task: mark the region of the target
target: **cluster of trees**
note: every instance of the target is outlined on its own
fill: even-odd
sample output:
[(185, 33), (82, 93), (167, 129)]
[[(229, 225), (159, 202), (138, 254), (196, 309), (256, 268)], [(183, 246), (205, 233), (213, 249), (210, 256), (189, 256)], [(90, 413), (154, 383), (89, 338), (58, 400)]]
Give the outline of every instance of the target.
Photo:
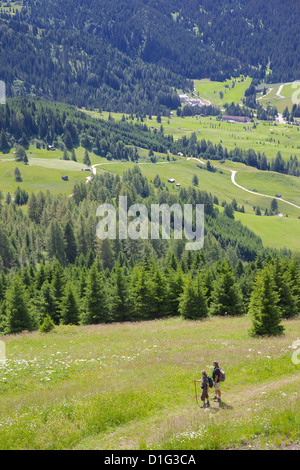
[[(278, 253), (264, 248), (259, 238), (232, 218), (220, 213), (214, 206), (215, 199), (212, 195), (193, 187), (174, 193), (169, 191), (155, 177), (155, 185), (149, 183), (137, 166), (123, 174), (122, 178), (111, 173), (103, 173), (95, 177), (89, 185), (76, 185), (72, 199), (62, 195), (53, 196), (50, 192), (31, 193), (28, 200), (26, 211), (11, 200), (1, 198), (0, 247), (0, 303), (1, 331), (7, 333), (37, 328), (49, 315), (53, 324), (62, 323), (82, 324), (117, 321), (133, 321), (157, 318), (168, 315), (180, 315), (190, 318), (201, 318), (207, 315), (240, 315), (248, 311), (254, 280), (259, 271), (267, 266), (274, 266), (274, 278), (282, 291), (278, 299), (282, 314), (286, 318), (294, 316), (299, 310), (299, 261), (286, 251)], [(199, 252), (185, 251), (186, 240), (163, 239), (113, 240), (99, 240), (96, 235), (97, 219), (96, 210), (99, 204), (107, 202), (118, 206), (118, 195), (127, 195), (128, 207), (135, 202), (143, 202), (148, 208), (153, 202), (161, 204), (205, 204), (205, 231), (204, 250)]]
[[(7, 104), (0, 107), (0, 151), (6, 152), (15, 145), (21, 148), (17, 151), (27, 147), (30, 141), (34, 142), (38, 145), (53, 145), (61, 150), (65, 148), (70, 151), (80, 145), (97, 155), (105, 157), (109, 154), (115, 159), (138, 159), (137, 153), (134, 147), (140, 147), (154, 151), (167, 153), (173, 139), (164, 135), (162, 130), (153, 132), (143, 123), (128, 121), (115, 122), (112, 118), (107, 121), (99, 119), (94, 119), (83, 112), (79, 111), (74, 107), (62, 104), (16, 98), (12, 100), (7, 100)], [(25, 161), (26, 155), (19, 159)]]
[(244, 149), (237, 147), (230, 151), (220, 143), (218, 144), (214, 144), (209, 140), (204, 139), (198, 140), (195, 132), (188, 138), (185, 136), (172, 143), (170, 147), (170, 151), (175, 154), (181, 152), (185, 155), (211, 160), (223, 160), (227, 159), (245, 164), (266, 171), (273, 171), (300, 177), (300, 163), (296, 155), (294, 156), (290, 156), (289, 160), (284, 160), (279, 150), (275, 158), (268, 159), (264, 152), (257, 152), (253, 149)]
[(53, 324), (95, 324), (100, 323), (149, 320), (170, 316), (180, 315), (184, 318), (198, 320), (214, 315), (225, 316), (243, 315), (249, 312), (253, 319), (253, 334), (277, 334), (282, 332), (281, 320), (297, 317), (300, 307), (300, 261), (268, 257), (264, 260), (258, 257), (254, 262), (245, 264), (239, 260), (235, 265), (227, 258), (209, 264), (202, 252), (184, 254), (180, 261), (170, 249), (163, 260), (156, 260), (147, 253), (137, 262), (133, 263), (131, 258), (127, 258), (124, 253), (120, 253), (117, 261), (111, 269), (105, 269), (99, 256), (89, 263), (87, 257), (84, 264), (63, 266), (57, 261), (36, 266), (28, 264), (15, 272), (0, 272), (0, 331), (5, 334), (37, 329), (49, 316)]
[(245, 97), (243, 100), (244, 105), (249, 108), (256, 110), (256, 115), (258, 120), (275, 120), (275, 118), (278, 114), (278, 110), (277, 110), (276, 106), (271, 106), (269, 105), (265, 108), (260, 104), (258, 100), (256, 100), (256, 86), (260, 81), (256, 79), (257, 80), (252, 80), (252, 82), (248, 89), (245, 92)]
[(289, 122), (294, 122), (294, 118), (299, 118), (300, 116), (300, 105), (295, 103), (292, 108), (291, 113), (288, 108), (287, 106), (283, 112), (283, 117)]

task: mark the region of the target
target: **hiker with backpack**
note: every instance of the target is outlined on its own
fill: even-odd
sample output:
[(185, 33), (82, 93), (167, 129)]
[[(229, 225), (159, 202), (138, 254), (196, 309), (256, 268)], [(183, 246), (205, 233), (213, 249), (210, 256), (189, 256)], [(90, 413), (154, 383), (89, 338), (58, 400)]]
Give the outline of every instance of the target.
[(221, 402), (221, 395), (220, 382), (225, 380), (225, 373), (220, 368), (217, 361), (214, 361), (213, 364), (214, 369), (213, 370), (212, 377), (214, 385), (215, 391), (215, 397), (212, 399), (215, 401)]
[[(206, 371), (204, 369), (202, 372), (202, 376), (201, 380), (195, 380), (195, 382), (201, 382), (201, 388), (202, 390), (201, 399), (203, 403), (202, 408), (205, 408), (210, 406), (209, 399), (209, 392), (210, 380), (211, 380), (207, 375)], [(206, 399), (206, 404), (205, 402)]]

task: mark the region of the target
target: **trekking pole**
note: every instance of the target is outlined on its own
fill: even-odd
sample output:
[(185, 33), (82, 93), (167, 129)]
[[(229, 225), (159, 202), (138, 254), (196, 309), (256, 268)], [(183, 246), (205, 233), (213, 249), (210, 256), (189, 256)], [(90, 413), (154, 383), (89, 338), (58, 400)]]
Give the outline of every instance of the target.
[(197, 392), (196, 380), (194, 379), (195, 392), (195, 396), (197, 404), (199, 405), (198, 401)]

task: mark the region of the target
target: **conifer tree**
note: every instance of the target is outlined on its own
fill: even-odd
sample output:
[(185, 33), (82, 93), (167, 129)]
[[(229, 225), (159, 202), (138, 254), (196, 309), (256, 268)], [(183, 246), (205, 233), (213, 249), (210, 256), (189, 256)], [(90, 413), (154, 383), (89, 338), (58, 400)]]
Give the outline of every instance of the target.
[(296, 300), (293, 294), (291, 276), (289, 271), (278, 257), (275, 260), (273, 270), (273, 276), (276, 288), (276, 292), (278, 293), (279, 299), (278, 305), (280, 309), (283, 318), (291, 318), (297, 315)]
[(20, 276), (17, 273), (13, 278), (11, 286), (8, 289), (6, 295), (6, 327), (5, 332), (10, 334), (13, 333), (19, 333), (25, 330), (31, 330), (33, 327), (33, 323), (30, 314), (28, 305), (29, 301), (28, 297)]
[(82, 309), (81, 322), (84, 324), (93, 324), (104, 323), (110, 321), (110, 314), (109, 310), (107, 293), (103, 273), (97, 269), (96, 264), (93, 264), (88, 273), (87, 283), (85, 291), (85, 295), (83, 299), (82, 305)]
[(283, 331), (284, 327), (281, 324), (281, 313), (278, 305), (279, 299), (278, 295), (276, 292), (276, 286), (272, 276), (271, 267), (267, 267), (257, 275), (254, 285), (250, 300), (248, 312), (252, 319), (252, 327), (250, 330), (250, 334), (254, 336), (273, 336), (280, 335)]
[(119, 266), (116, 266), (112, 275), (112, 312), (112, 317), (113, 321), (121, 322), (131, 320), (130, 316), (131, 310), (130, 311), (129, 292), (129, 288), (128, 283), (125, 272), (126, 268), (123, 268)]
[(68, 324), (77, 325), (79, 322), (79, 308), (77, 300), (75, 294), (73, 290), (72, 283), (69, 281), (66, 285), (63, 296), (61, 300), (61, 322), (64, 324)]
[(183, 278), (183, 274), (180, 267), (178, 267), (175, 274), (170, 273), (168, 277), (168, 306), (170, 315), (179, 315), (179, 307), (180, 297), (183, 292), (184, 281)]
[(186, 319), (191, 319), (196, 320), (205, 318), (208, 314), (208, 310), (203, 287), (201, 280), (199, 276), (194, 279), (188, 277), (185, 283), (182, 296), (181, 295), (179, 306), (179, 311), (182, 316)]
[(43, 284), (41, 288), (35, 301), (35, 308), (37, 315), (36, 315), (41, 323), (48, 314), (52, 320), (56, 323), (58, 323), (58, 319), (56, 316), (57, 311), (55, 298), (52, 291), (51, 286), (47, 279)]
[(152, 295), (151, 288), (147, 272), (144, 267), (139, 268), (135, 268), (132, 276), (131, 289), (131, 299), (133, 310), (133, 320), (146, 320), (151, 318), (151, 311)]
[(73, 264), (75, 261), (77, 253), (77, 247), (75, 238), (73, 228), (70, 222), (68, 221), (65, 227), (64, 232), (64, 236), (63, 234), (64, 239), (65, 255), (67, 262)]
[(230, 267), (229, 263), (225, 263), (220, 274), (214, 284), (214, 288), (211, 297), (211, 302), (210, 311), (211, 315), (238, 315), (242, 314), (242, 306), (240, 294), (237, 287), (235, 283), (235, 279)]
[(90, 166), (91, 164), (91, 163), (88, 151), (85, 149), (84, 155), (83, 162), (85, 165)]

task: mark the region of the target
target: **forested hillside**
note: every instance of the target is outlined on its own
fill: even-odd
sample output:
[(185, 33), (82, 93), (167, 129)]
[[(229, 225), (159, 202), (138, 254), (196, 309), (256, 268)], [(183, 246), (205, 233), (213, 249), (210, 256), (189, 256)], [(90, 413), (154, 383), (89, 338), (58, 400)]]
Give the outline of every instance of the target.
[[(0, 331), (9, 333), (38, 328), (48, 314), (54, 323), (99, 323), (115, 321), (144, 320), (179, 314), (192, 318), (201, 318), (209, 315), (241, 315), (247, 311), (255, 277), (263, 268), (274, 271), (283, 317), (290, 318), (297, 314), (299, 302), (299, 266), (288, 251), (281, 253), (265, 249), (259, 238), (229, 216), (214, 208), (212, 195), (194, 188), (182, 189), (174, 195), (160, 185), (153, 186), (142, 174), (137, 165), (133, 170), (126, 171), (122, 178), (111, 173), (104, 173), (96, 177), (87, 185), (83, 183), (74, 188), (73, 198), (54, 196), (49, 193), (32, 193), (29, 198), (26, 211), (8, 199), (1, 204), (0, 244)], [(99, 240), (96, 235), (97, 216), (96, 211), (98, 204), (111, 201), (118, 208), (118, 195), (127, 195), (128, 205), (139, 201), (149, 207), (152, 202), (172, 204), (205, 204), (205, 249), (199, 252), (185, 251), (185, 239), (133, 240)], [(281, 259), (275, 257), (280, 254)]]
[(80, 0), (68, 0), (61, 2), (54, 0), (24, 0), (20, 8), (3, 9), (0, 13), (0, 78), (6, 82), (8, 95), (31, 95), (74, 104), (80, 107), (87, 106), (130, 113), (135, 112), (157, 113), (165, 109), (176, 109), (180, 103), (175, 89), (191, 91), (193, 87), (191, 79), (207, 77), (219, 80), (244, 73), (256, 78), (278, 81), (299, 79), (299, 4), (289, 0), (282, 5), (281, 1), (261, 2), (257, 0), (220, 2), (190, 0), (183, 2), (176, 0), (159, 1), (149, 0), (112, 0), (108, 2), (91, 0), (83, 4)]

